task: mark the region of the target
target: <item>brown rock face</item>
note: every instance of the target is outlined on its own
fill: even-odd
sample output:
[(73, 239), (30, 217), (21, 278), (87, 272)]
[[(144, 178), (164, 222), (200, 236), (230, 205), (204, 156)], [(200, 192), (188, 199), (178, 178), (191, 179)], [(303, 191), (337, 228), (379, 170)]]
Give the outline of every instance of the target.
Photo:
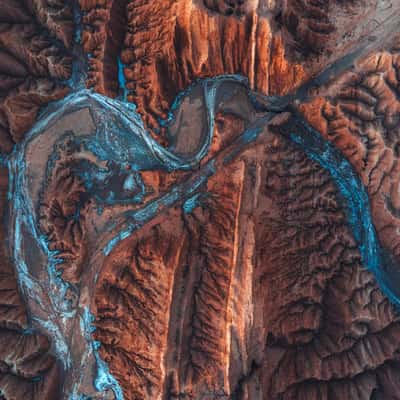
[(264, 143), (247, 150), (241, 158), (211, 179), (198, 206), (189, 215), (177, 207), (120, 244), (106, 260), (97, 285), (93, 311), (97, 318), (95, 337), (103, 344), (100, 353), (121, 385), (127, 399), (155, 398), (318, 399), (342, 398), (347, 399), (397, 398), (399, 387), (397, 382), (399, 319), (388, 300), (382, 295), (372, 274), (363, 268), (359, 251), (347, 222), (340, 196), (328, 173), (277, 133)]
[[(381, 14), (390, 14), (383, 4), (377, 5), (375, 0), (363, 0), (350, 2), (301, 0), (278, 2), (263, 0), (170, 0), (163, 2), (124, 1), (120, 0), (89, 2), (81, 0), (81, 8), (85, 10), (83, 42), (85, 50), (89, 53), (89, 78), (87, 84), (99, 92), (114, 96), (117, 91), (117, 63), (115, 52), (120, 50), (129, 101), (135, 102), (147, 127), (156, 132), (160, 131), (159, 119), (166, 118), (166, 113), (176, 95), (196, 79), (224, 74), (240, 74), (248, 77), (251, 87), (265, 94), (285, 94), (310, 78), (333, 60), (344, 54), (361, 38), (367, 36), (375, 25), (383, 23)], [(124, 17), (126, 21), (126, 33), (122, 31)]]
[[(112, 252), (104, 267), (95, 299), (97, 320), (96, 338), (103, 343), (101, 354), (118, 377), (128, 399), (186, 395), (192, 392), (199, 396), (224, 394), (228, 378), (228, 364), (230, 344), (226, 339), (230, 318), (231, 288), (233, 281), (232, 263), (235, 257), (235, 241), (244, 167), (244, 163), (229, 168), (230, 178), (211, 180), (207, 188), (209, 192), (202, 205), (187, 216), (178, 209), (171, 211), (165, 221), (157, 224), (132, 237), (115, 252), (124, 256), (116, 258)], [(129, 365), (132, 373), (127, 376), (121, 373), (124, 362)]]
[[(334, 0), (321, 1), (307, 0), (290, 0), (284, 3), (280, 17), (285, 30), (289, 33), (294, 41), (294, 45), (299, 52), (305, 57), (309, 59), (316, 55), (331, 53), (338, 47), (346, 46), (347, 43), (359, 35), (358, 29), (363, 29), (363, 23), (373, 15), (376, 16), (376, 10), (379, 2), (375, 0), (352, 0), (348, 1)], [(383, 8), (394, 6), (389, 4), (385, 5), (383, 1), (378, 5)], [(354, 26), (357, 22), (362, 26), (359, 27)], [(352, 19), (354, 23), (349, 23)]]
[(60, 369), (55, 357), (51, 354), (50, 349), (51, 344), (48, 338), (38, 332), (29, 330), (28, 314), (24, 303), (18, 290), (18, 285), (11, 259), (7, 249), (6, 243), (8, 239), (5, 233), (5, 220), (7, 204), (8, 178), (8, 170), (3, 167), (0, 171), (0, 215), (2, 228), (0, 232), (1, 244), (0, 285), (0, 391), (2, 398), (13, 400), (27, 399), (31, 400), (54, 399), (58, 398), (60, 391)]
[(10, 0), (2, 0), (0, 4), (0, 146), (1, 152), (10, 152), (14, 143), (19, 142), (35, 121), (39, 109), (49, 102), (63, 97), (67, 92), (67, 86), (61, 81), (66, 81), (71, 76), (72, 60), (67, 49), (71, 48), (73, 31), (72, 11), (69, 5), (60, 0), (49, 2), (38, 0), (26, 1)]
[[(394, 294), (399, 294), (400, 230), (399, 165), (400, 143), (400, 40), (396, 36), (400, 3), (371, 0), (289, 0), (280, 2), (269, 0), (81, 0), (73, 2), (31, 0), (0, 0), (0, 387), (0, 399), (31, 400), (171, 400), (383, 400), (400, 399), (400, 318), (381, 276), (388, 279)], [(72, 71), (72, 53), (78, 63), (88, 67), (72, 80), (85, 81), (89, 91), (79, 89), (65, 102), (46, 109), (28, 139), (8, 158), (4, 158), (32, 127), (42, 106), (65, 96)], [(352, 178), (358, 212), (366, 219), (352, 217), (347, 191)], [(82, 41), (73, 48), (73, 10)], [(374, 272), (365, 250), (371, 250), (380, 270)], [(224, 74), (230, 78), (203, 80)], [(236, 75), (246, 76), (248, 84), (240, 81)], [(333, 64), (326, 74), (317, 75)]]
[[(61, 0), (48, 2), (40, 0), (26, 1), (6, 0), (0, 2), (0, 146), (1, 156), (11, 152), (15, 143), (19, 143), (35, 122), (40, 108), (49, 102), (63, 97), (68, 92), (66, 82), (71, 76), (72, 61), (70, 51), (72, 44), (73, 29), (72, 12), (70, 5)], [(31, 328), (31, 320), (33, 316), (29, 314), (19, 292), (16, 271), (18, 260), (13, 259), (8, 245), (10, 245), (8, 212), (9, 188), (8, 170), (2, 162), (0, 182), (0, 235), (1, 239), (0, 294), (0, 398), (10, 400), (38, 400), (59, 398), (61, 390), (61, 369), (51, 348), (51, 340), (36, 330)], [(24, 267), (19, 263), (19, 269)]]
[(399, 130), (400, 58), (400, 42), (397, 38), (391, 47), (385, 50), (371, 55), (357, 64), (353, 71), (344, 74), (324, 90), (324, 95), (329, 96), (329, 100), (321, 96), (317, 96), (301, 107), (303, 113), (325, 138), (341, 149), (357, 171), (368, 191), (371, 203), (371, 210), (375, 226), (382, 244), (394, 258), (397, 265), (400, 255), (398, 227), (399, 223), (398, 172), (399, 164)]
[(93, 87), (99, 92), (108, 96), (115, 97), (118, 93), (119, 86), (118, 81), (117, 56), (119, 57), (126, 31), (127, 20), (126, 19), (126, 0), (114, 0), (108, 1), (98, 0), (93, 1), (79, 0), (80, 6), (83, 13), (82, 23), (83, 27), (82, 41), (83, 43), (83, 50), (89, 55), (88, 66), (88, 77), (87, 83), (89, 87)]
[[(395, 378), (398, 361), (397, 353), (399, 344), (397, 338), (399, 326), (398, 317), (387, 299), (381, 294), (372, 275), (363, 268), (360, 255), (342, 208), (342, 200), (328, 174), (285, 141), (276, 140), (276, 152), (266, 163), (263, 193), (275, 207), (265, 207), (257, 218), (259, 228), (256, 233), (256, 247), (257, 293), (264, 298), (264, 323), (267, 338), (263, 357), (255, 374), (262, 383), (263, 395), (259, 398), (274, 399), (326, 399), (347, 398), (356, 399), (397, 398), (399, 389)], [(270, 211), (276, 207), (277, 214)], [(265, 199), (261, 204), (268, 204)]]

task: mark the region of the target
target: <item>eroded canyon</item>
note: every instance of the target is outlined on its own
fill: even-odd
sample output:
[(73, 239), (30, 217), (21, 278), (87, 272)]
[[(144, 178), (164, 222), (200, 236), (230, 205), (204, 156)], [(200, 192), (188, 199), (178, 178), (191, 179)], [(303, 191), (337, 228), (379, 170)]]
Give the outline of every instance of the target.
[(147, 2), (140, 0), (82, 0), (78, 1), (6, 0), (0, 2), (0, 116), (2, 245), (0, 284), (0, 397), (8, 400), (165, 399), (309, 400), (326, 399), (400, 399), (399, 375), (400, 323), (397, 309), (400, 297), (399, 264), (399, 182), (400, 70), (399, 1), (370, 0), (174, 0)]

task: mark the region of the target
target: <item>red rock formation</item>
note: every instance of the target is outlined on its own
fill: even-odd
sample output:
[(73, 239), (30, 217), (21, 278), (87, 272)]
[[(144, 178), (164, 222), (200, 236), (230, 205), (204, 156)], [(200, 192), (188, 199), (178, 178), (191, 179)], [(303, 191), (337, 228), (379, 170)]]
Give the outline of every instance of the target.
[(87, 86), (94, 87), (96, 91), (111, 97), (115, 97), (118, 93), (119, 88), (118, 81), (117, 56), (119, 57), (125, 34), (127, 22), (126, 19), (126, 0), (79, 0), (81, 10), (83, 14), (82, 22), (83, 26), (82, 42), (84, 51), (88, 56), (88, 71)]
[[(274, 4), (268, 1), (234, 0), (169, 0), (165, 2), (122, 1), (92, 2), (81, 0), (81, 6), (85, 12), (83, 41), (85, 50), (89, 55), (89, 75), (87, 84), (99, 92), (114, 96), (117, 92), (117, 50), (121, 52), (129, 100), (136, 104), (147, 126), (157, 133), (160, 129), (158, 120), (164, 118), (175, 96), (196, 79), (223, 74), (241, 74), (248, 77), (251, 87), (268, 94), (285, 94), (307, 80), (333, 60), (346, 53), (359, 38), (368, 35), (376, 22), (376, 0), (367, 0), (350, 2), (330, 1), (295, 0)], [(127, 29), (125, 34), (120, 30), (125, 9)]]
[[(365, 267), (345, 214), (343, 200), (330, 175), (282, 135), (286, 127), (275, 123), (264, 138), (235, 155), (187, 203), (171, 206), (117, 245), (98, 268), (99, 275), (85, 287), (90, 301), (96, 328), (93, 335), (100, 344), (100, 354), (120, 384), (127, 400), (160, 399), (234, 399), (249, 400), (346, 399), (357, 400), (400, 399), (400, 318)], [(89, 58), (87, 85), (112, 98), (119, 94), (117, 58), (121, 56), (130, 101), (134, 102), (154, 135), (177, 93), (198, 78), (226, 73), (246, 74), (252, 88), (267, 94), (287, 94), (349, 49), (368, 31), (377, 2), (366, 0), (343, 1), (289, 0), (275, 6), (266, 1), (216, 0), (120, 1), (80, 0), (83, 28), (82, 45)], [(357, 171), (367, 189), (371, 203), (373, 221), (385, 250), (398, 261), (400, 257), (399, 236), (400, 201), (398, 188), (400, 65), (399, 45), (396, 41), (390, 48), (373, 53), (298, 106), (305, 118), (342, 151)], [(41, 105), (66, 94), (60, 81), (70, 77), (70, 60), (65, 50), (71, 39), (70, 11), (60, 3), (35, 1), (24, 8), (16, 1), (8, 1), (0, 18), (7, 22), (0, 26), (0, 68), (6, 77), (0, 84), (0, 147), (8, 152), (32, 124)], [(27, 316), (6, 252), (0, 268), (0, 396), (8, 399), (57, 399), (59, 386), (57, 366), (44, 335), (26, 332)], [(39, 194), (40, 229), (65, 262), (59, 265), (65, 280), (78, 285), (88, 256), (86, 235), (98, 227), (86, 221), (89, 194), (74, 170), (73, 149), (66, 148), (53, 150), (58, 157)], [(208, 159), (220, 155), (252, 119), (224, 111), (217, 115), (216, 132)], [(173, 185), (189, 178), (193, 171), (172, 173), (145, 170), (141, 176), (153, 191), (146, 201), (169, 191)], [(6, 207), (7, 175), (3, 169), (1, 208)]]
[[(132, 399), (155, 396), (162, 392), (166, 398), (314, 399), (322, 398), (381, 399), (398, 397), (397, 371), (399, 364), (398, 315), (379, 290), (372, 275), (363, 268), (359, 252), (346, 221), (339, 195), (328, 174), (279, 136), (279, 131), (263, 148), (251, 149), (246, 153), (245, 174), (239, 178), (239, 190), (231, 170), (220, 172), (215, 179), (228, 190), (231, 184), (237, 196), (232, 204), (236, 214), (240, 209), (243, 217), (229, 218), (230, 202), (225, 197), (223, 224), (218, 228), (218, 205), (203, 200), (189, 216), (176, 208), (123, 244), (107, 259), (96, 299), (98, 339), (107, 344), (101, 351), (116, 376), (120, 377), (125, 393)], [(370, 193), (374, 220), (383, 243), (395, 255), (397, 247), (396, 200), (396, 161), (385, 161), (389, 155), (395, 158), (398, 96), (397, 49), (396, 44), (392, 50), (374, 54), (358, 64), (356, 70), (345, 74), (310, 102), (300, 107), (307, 119), (341, 149), (357, 169)], [(139, 273), (137, 244), (147, 242), (149, 235), (152, 239), (150, 265), (168, 274), (162, 282), (165, 301), (160, 311), (151, 336), (143, 335), (149, 343), (159, 343), (155, 350), (139, 344), (137, 348), (146, 349), (146, 365), (140, 363), (140, 356), (124, 359), (113, 348), (122, 348), (131, 341), (112, 343), (111, 337), (119, 336), (119, 325), (132, 332), (138, 321), (128, 322), (119, 306), (108, 309), (105, 300), (115, 288), (115, 299), (126, 298), (127, 287), (118, 271), (133, 274)], [(131, 288), (129, 300), (147, 310), (154, 310), (144, 289)], [(180, 257), (175, 266), (160, 267), (160, 261), (172, 255)], [(245, 302), (237, 304), (226, 302), (230, 292)], [(220, 195), (211, 184), (205, 192), (206, 198)], [(129, 380), (123, 372), (122, 365), (136, 371)], [(245, 227), (237, 228), (230, 222), (239, 218)], [(251, 311), (244, 322), (243, 314), (244, 303)], [(118, 264), (121, 259), (136, 259), (122, 267)], [(219, 233), (217, 243), (213, 244), (213, 230)], [(238, 230), (240, 235), (234, 239), (227, 234)], [(169, 340), (165, 346), (165, 329), (169, 329)], [(204, 278), (207, 296), (201, 297)], [(247, 275), (246, 284), (231, 278), (243, 279)], [(131, 285), (142, 280), (132, 277)], [(390, 228), (394, 234), (384, 234)]]
[(368, 191), (370, 197), (373, 219), (382, 245), (394, 256), (397, 263), (400, 258), (399, 237), (399, 218), (398, 177), (400, 144), (399, 140), (400, 84), (400, 43), (398, 38), (390, 48), (373, 54), (358, 63), (354, 70), (344, 74), (322, 91), (330, 98), (316, 97), (301, 107), (305, 116), (324, 136), (338, 147), (355, 167)]
[[(225, 180), (211, 180), (200, 206), (187, 216), (178, 209), (173, 209), (159, 222), (134, 235), (109, 256), (104, 267), (95, 300), (97, 317), (95, 337), (102, 343), (101, 354), (110, 365), (112, 371), (120, 381), (127, 399), (154, 398), (161, 395), (177, 396), (176, 390), (186, 392), (192, 391), (199, 396), (203, 393), (223, 393), (228, 381), (226, 359), (230, 349), (226, 339), (230, 311), (229, 304), (232, 300), (232, 264), (237, 250), (235, 246), (237, 223), (244, 167), (243, 162), (230, 168)], [(178, 388), (170, 386), (169, 379), (179, 379)], [(131, 372), (128, 376), (123, 372), (123, 366), (129, 366)]]
[(162, 398), (316, 399), (341, 398), (345, 399), (396, 398), (399, 388), (397, 380), (400, 320), (389, 302), (382, 294), (372, 274), (363, 268), (359, 251), (347, 222), (340, 196), (328, 173), (280, 135), (270, 133), (266, 140), (244, 152), (241, 157), (211, 179), (192, 209), (185, 212), (179, 207), (170, 209), (120, 244), (106, 259), (97, 287), (93, 310), (97, 318), (95, 336), (102, 344), (100, 352), (121, 384), (127, 399)]
[[(281, 139), (274, 142), (274, 154), (269, 153), (262, 171), (262, 196), (259, 202), (261, 209), (256, 218), (258, 228), (255, 233), (256, 258), (255, 295), (264, 299), (264, 328), (266, 337), (264, 353), (257, 361), (253, 379), (262, 382), (262, 399), (322, 399), (337, 398), (350, 399), (397, 398), (399, 389), (397, 378), (399, 340), (398, 333), (400, 327), (398, 315), (378, 288), (373, 276), (363, 268), (358, 249), (349, 229), (336, 188), (332, 185), (330, 176), (301, 152)], [(251, 379), (247, 391), (251, 393)]]
[[(49, 2), (39, 0), (27, 1), (7, 0), (0, 2), (0, 150), (2, 154), (11, 152), (14, 144), (22, 140), (25, 134), (35, 122), (39, 109), (50, 101), (59, 99), (67, 93), (66, 85), (61, 81), (65, 81), (71, 76), (71, 58), (67, 49), (71, 47), (73, 28), (71, 7), (60, 0)], [(40, 333), (29, 330), (29, 316), (18, 289), (15, 266), (7, 247), (9, 239), (6, 230), (8, 226), (7, 214), (8, 204), (8, 169), (2, 166), (0, 173), (0, 239), (1, 243), (0, 286), (0, 398), (8, 400), (53, 400), (58, 398), (60, 389), (60, 369), (51, 349), (51, 341)]]
[(10, 152), (14, 143), (19, 142), (26, 132), (34, 123), (39, 109), (50, 101), (62, 98), (67, 92), (67, 86), (61, 81), (65, 81), (71, 76), (71, 57), (67, 49), (71, 47), (73, 30), (72, 13), (70, 6), (64, 4), (63, 0), (57, 0), (50, 3), (39, 0), (26, 1), (26, 4), (17, 0), (8, 0), (0, 2), (0, 148), (2, 152)]
[[(158, 2), (146, 3), (134, 0), (126, 3), (127, 30), (121, 55), (129, 94), (128, 99), (136, 103), (148, 126), (155, 129), (159, 128), (156, 118), (164, 118), (171, 102), (178, 92), (184, 88), (196, 78), (216, 75), (224, 73), (242, 73), (249, 76), (252, 85), (265, 92), (269, 92), (269, 68), (274, 69), (276, 76), (275, 81), (277, 85), (280, 78), (290, 76), (285, 70), (296, 71), (285, 87), (278, 86), (281, 92), (301, 82), (301, 67), (294, 65), (288, 66), (284, 58), (284, 51), (279, 36), (273, 40), (270, 25), (266, 19), (261, 19), (254, 13), (247, 13), (242, 19), (226, 17), (216, 13), (212, 14), (203, 7), (190, 1), (170, 1), (166, 4)], [(82, 2), (82, 8), (89, 11), (84, 20), (87, 24), (83, 39), (85, 50), (91, 54), (89, 62), (94, 72), (89, 76), (88, 85), (103, 93), (107, 93), (103, 82), (108, 82), (111, 76), (104, 71), (116, 68), (116, 57), (104, 61), (104, 49), (111, 37), (121, 35), (118, 30), (114, 31), (116, 23), (112, 22), (110, 12), (113, 5), (120, 10), (123, 2), (114, 1), (97, 6), (88, 2)], [(276, 49), (275, 63), (271, 64), (271, 46)], [(106, 24), (91, 22), (91, 18), (106, 21), (110, 22)], [(99, 28), (94, 36), (90, 33)]]
[(43, 193), (40, 203), (39, 217), (40, 221), (40, 229), (46, 236), (50, 242), (49, 251), (59, 251), (57, 257), (61, 262), (56, 266), (62, 273), (63, 279), (74, 284), (79, 281), (82, 270), (82, 265), (86, 255), (84, 238), (85, 234), (84, 224), (85, 216), (85, 207), (87, 202), (84, 197), (86, 191), (84, 185), (80, 179), (72, 173), (71, 168), (72, 162), (68, 163), (68, 160), (61, 160), (53, 170), (53, 175)]
[(35, 400), (52, 400), (57, 398), (60, 390), (60, 370), (55, 358), (50, 351), (51, 342), (43, 335), (37, 332), (29, 332), (28, 327), (28, 314), (18, 288), (15, 268), (6, 247), (7, 238), (5, 234), (5, 226), (4, 222), (6, 214), (8, 186), (8, 172), (6, 168), (1, 168), (0, 173), (0, 239), (1, 243), (0, 250), (0, 362), (0, 389), (1, 397), (6, 400), (20, 400), (24, 399)]

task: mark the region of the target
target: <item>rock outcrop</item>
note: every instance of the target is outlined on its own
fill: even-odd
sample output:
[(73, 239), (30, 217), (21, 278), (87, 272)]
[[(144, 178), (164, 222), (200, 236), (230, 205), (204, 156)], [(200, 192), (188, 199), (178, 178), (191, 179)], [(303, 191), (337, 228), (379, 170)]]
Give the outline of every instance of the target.
[(2, 152), (10, 152), (14, 144), (19, 142), (34, 123), (39, 110), (49, 102), (64, 97), (68, 91), (66, 81), (70, 78), (72, 70), (71, 50), (74, 26), (71, 6), (61, 0), (47, 2), (40, 0), (25, 1), (13, 0), (5, 0), (0, 3), (0, 139), (0, 148)]
[[(290, 0), (279, 2), (268, 0), (80, 0), (76, 3), (39, 0), (0, 0), (0, 148), (3, 155), (10, 152), (29, 130), (42, 106), (66, 95), (72, 72), (73, 6), (82, 49), (73, 54), (87, 64), (86, 86), (103, 96), (124, 100), (118, 106), (110, 102), (103, 114), (104, 99), (86, 92), (68, 112), (62, 112), (31, 141), (22, 157), (26, 192), (10, 191), (7, 167), (0, 168), (0, 399), (54, 400), (84, 393), (91, 398), (111, 398), (117, 382), (126, 400), (164, 399), (299, 400), (377, 400), (400, 399), (400, 319), (393, 300), (364, 255), (368, 247), (393, 288), (400, 287), (398, 264), (400, 260), (400, 160), (400, 40), (393, 36), (400, 3), (371, 0)], [(231, 85), (218, 98), (222, 105), (213, 116), (214, 134), (207, 154), (193, 168), (168, 166), (158, 145), (168, 146), (172, 161), (197, 151), (204, 133), (200, 128), (210, 123), (210, 114), (200, 112), (209, 98), (193, 82), (223, 74), (244, 75), (250, 87)], [(52, 296), (53, 284), (33, 246), (30, 221), (38, 222), (35, 231), (55, 260), (53, 274), (70, 289)], [(355, 182), (353, 190), (365, 189), (366, 203), (358, 203), (372, 222), (366, 237), (356, 234), (366, 222), (350, 213), (346, 192), (350, 178)], [(329, 151), (315, 158), (307, 148), (307, 133), (297, 131), (300, 125), (315, 129), (317, 137), (337, 149), (341, 162), (332, 169)], [(56, 359), (57, 340), (45, 323), (51, 315), (71, 352), (72, 366), (63, 370)], [(266, 110), (257, 100), (274, 101), (261, 95), (293, 95), (294, 101), (264, 121)], [(14, 242), (7, 234), (14, 213), (26, 217), (20, 233), (17, 224), (11, 234), (24, 237), (24, 247), (13, 253)], [(16, 280), (27, 272), (38, 282), (46, 301), (42, 302)], [(30, 197), (33, 218), (10, 207), (13, 193)], [(191, 85), (193, 91), (183, 103), (174, 103), (176, 96)], [(100, 360), (107, 364), (102, 383), (94, 376)], [(319, 73), (347, 54), (351, 56), (338, 62), (323, 79)], [(53, 304), (69, 306), (70, 320)], [(312, 90), (295, 92), (307, 82)], [(122, 122), (122, 111), (133, 119)], [(173, 112), (177, 121), (168, 127)]]

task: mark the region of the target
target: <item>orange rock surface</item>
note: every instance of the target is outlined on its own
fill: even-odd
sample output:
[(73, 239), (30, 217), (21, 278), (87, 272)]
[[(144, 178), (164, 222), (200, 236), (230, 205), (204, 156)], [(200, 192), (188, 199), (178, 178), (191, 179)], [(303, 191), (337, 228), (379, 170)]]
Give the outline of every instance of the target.
[[(210, 151), (196, 170), (171, 172), (155, 170), (139, 171), (148, 193), (135, 210), (171, 191), (176, 185), (195, 177), (209, 160), (220, 160), (215, 172), (188, 201), (169, 205), (105, 254), (97, 241), (97, 230), (125, 207), (98, 210), (76, 167), (80, 161), (94, 162), (80, 147), (53, 146), (54, 159), (44, 167), (31, 161), (43, 155), (30, 155), (31, 177), (43, 176), (35, 203), (40, 222), (38, 229), (47, 239), (51, 250), (62, 252), (63, 262), (56, 265), (62, 279), (78, 288), (78, 301), (87, 302), (94, 317), (93, 338), (100, 343), (99, 353), (120, 385), (125, 400), (185, 399), (278, 400), (400, 400), (400, 318), (397, 310), (381, 290), (373, 274), (368, 271), (350, 225), (341, 193), (330, 173), (289, 140), (285, 120), (294, 109), (264, 125), (261, 139), (248, 143), (223, 162), (222, 157), (233, 142), (256, 118), (257, 111), (244, 102), (218, 111)], [(82, 50), (87, 66), (85, 86), (111, 98), (124, 96), (136, 106), (148, 131), (164, 145), (170, 140), (162, 123), (176, 95), (200, 78), (229, 74), (244, 75), (255, 92), (270, 95), (289, 95), (342, 56), (350, 53), (386, 23), (384, 17), (393, 13), (388, 5), (374, 0), (289, 0), (280, 2), (269, 0), (79, 0)], [(370, 200), (372, 220), (384, 252), (397, 266), (400, 261), (400, 178), (400, 40), (388, 34), (388, 43), (382, 38), (343, 72), (333, 69), (331, 78), (291, 105), (327, 140), (343, 153), (360, 177)], [(10, 1), (0, 6), (0, 150), (8, 154), (32, 126), (42, 105), (67, 95), (67, 81), (71, 75), (73, 22), (71, 6), (60, 1)], [(20, 400), (55, 400), (67, 398), (63, 386), (63, 375), (49, 337), (28, 329), (32, 315), (24, 303), (25, 293), (19, 291), (6, 232), (9, 202), (7, 168), (0, 168), (0, 232), (2, 260), (0, 264), (0, 398)], [(84, 132), (88, 110), (77, 123), (72, 114), (60, 126), (69, 135), (68, 126)], [(191, 109), (197, 98), (188, 103), (190, 118), (180, 120), (188, 136), (198, 121)], [(84, 342), (72, 328), (70, 341), (78, 354)], [(91, 363), (81, 369), (94, 375)], [(394, 16), (400, 3), (390, 2)], [(91, 374), (82, 385), (94, 385)], [(192, 135), (183, 143), (191, 146)]]
[(72, 69), (72, 60), (70, 52), (74, 27), (71, 7), (60, 0), (49, 3), (39, 0), (28, 1), (24, 4), (16, 0), (11, 0), (0, 3), (0, 132), (0, 148), (2, 152), (10, 152), (14, 143), (18, 143), (35, 122), (39, 109), (49, 102), (64, 97), (68, 91), (65, 82), (70, 77)]

